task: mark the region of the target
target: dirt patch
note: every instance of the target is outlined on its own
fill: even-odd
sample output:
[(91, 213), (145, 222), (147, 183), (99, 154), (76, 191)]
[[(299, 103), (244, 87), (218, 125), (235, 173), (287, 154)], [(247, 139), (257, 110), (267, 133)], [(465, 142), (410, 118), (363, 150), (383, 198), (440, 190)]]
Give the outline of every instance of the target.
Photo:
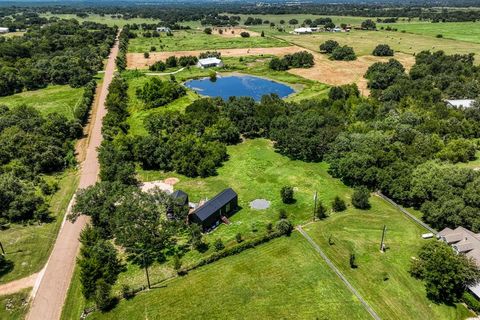
[(168, 178), (164, 180), (165, 183), (173, 186), (174, 185), (179, 182), (179, 179), (178, 178), (170, 177), (172, 178)]
[(256, 199), (249, 204), (252, 209), (257, 210), (264, 210), (269, 208), (270, 206), (270, 201), (269, 201), (265, 199)]
[[(207, 51), (208, 50), (195, 50), (191, 51), (160, 52), (151, 52), (148, 59), (145, 58), (143, 53), (127, 53), (127, 67), (130, 69), (139, 69), (146, 68), (155, 62), (160, 60), (165, 61), (168, 57), (173, 56), (179, 57), (192, 55), (193, 56), (199, 56), (200, 53)], [(222, 56), (227, 57), (255, 56), (268, 55), (275, 55), (279, 56), (305, 50), (297, 46), (290, 46), (288, 47), (260, 48), (248, 48), (226, 49), (222, 49), (214, 50), (221, 53)]]
[(173, 193), (173, 185), (169, 184), (162, 180), (161, 181), (157, 181), (145, 182), (141, 185), (141, 189), (143, 192), (147, 192), (151, 191), (156, 188), (157, 188), (169, 194), (172, 193)]
[(256, 32), (242, 28), (234, 27), (224, 27), (226, 28), (214, 27), (216, 28), (212, 28), (212, 34), (227, 38), (240, 37), (242, 32), (248, 32), (250, 35), (250, 37), (256, 37), (260, 36), (260, 34)]
[[(367, 87), (367, 80), (363, 77), (369, 66), (376, 62), (386, 62), (390, 58), (370, 56), (362, 56), (354, 61), (332, 61), (325, 55), (311, 51), (314, 56), (315, 64), (312, 68), (306, 69), (289, 69), (290, 73), (331, 85), (342, 85), (352, 83), (356, 83), (360, 91), (364, 95), (369, 95), (369, 90)], [(411, 55), (400, 53), (396, 53), (394, 58), (401, 62), (406, 69), (409, 71), (415, 62), (415, 58)]]

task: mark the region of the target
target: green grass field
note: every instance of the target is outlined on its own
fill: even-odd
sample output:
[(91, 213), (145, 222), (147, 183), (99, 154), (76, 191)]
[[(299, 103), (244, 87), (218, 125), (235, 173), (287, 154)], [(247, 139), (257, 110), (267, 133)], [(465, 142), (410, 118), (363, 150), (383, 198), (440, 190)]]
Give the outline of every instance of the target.
[[(423, 282), (412, 278), (408, 272), (412, 256), (416, 255), (419, 249), (426, 240), (421, 239), (421, 234), (427, 231), (410, 220), (397, 210), (378, 197), (371, 197), (372, 208), (368, 211), (355, 211), (349, 210), (345, 213), (335, 214), (323, 221), (309, 225), (304, 228), (308, 233), (324, 250), (329, 257), (379, 315), (383, 319), (464, 319), (471, 314), (461, 305), (453, 306), (437, 305), (427, 299)], [(387, 227), (386, 242), (388, 249), (385, 253), (381, 253), (379, 249), (384, 223)], [(349, 260), (350, 253), (355, 253), (358, 269), (350, 269)], [(335, 245), (329, 245), (329, 238), (333, 239)]]
[(400, 22), (402, 23), (388, 24), (379, 24), (379, 26), (397, 28), (399, 32), (404, 30), (409, 33), (434, 37), (440, 34), (445, 38), (475, 43), (480, 43), (480, 22), (453, 22), (441, 23), (419, 22)]
[(173, 32), (173, 36), (167, 36), (164, 34), (157, 38), (146, 38), (140, 35), (136, 38), (129, 40), (129, 52), (149, 52), (152, 45), (156, 47), (158, 51), (164, 51), (206, 50), (240, 48), (257, 48), (280, 47), (288, 45), (283, 41), (268, 37), (251, 37), (247, 38), (237, 37), (227, 37), (216, 35), (208, 35), (199, 30), (190, 30), (186, 31), (177, 31)]
[(15, 294), (4, 296), (0, 296), (0, 319), (5, 320), (19, 320), (24, 319), (28, 309), (28, 300), (29, 294), (31, 289), (25, 289)]
[(289, 238), (276, 239), (269, 243), (196, 270), (182, 278), (177, 278), (150, 292), (139, 295), (130, 301), (123, 301), (111, 312), (103, 314), (95, 313), (89, 319), (134, 319), (139, 317), (151, 319), (303, 319), (369, 319), (368, 315), (359, 302), (352, 295), (303, 238), (296, 232)]
[(55, 112), (59, 113), (70, 119), (74, 117), (73, 112), (76, 105), (81, 100), (83, 93), (83, 88), (73, 88), (68, 85), (51, 85), (46, 88), (33, 91), (27, 91), (9, 96), (4, 97), (0, 97), (0, 104), (9, 106), (10, 107), (15, 107), (23, 104), (35, 107), (44, 114), (47, 114)]
[(136, 24), (149, 23), (158, 23), (160, 20), (156, 20), (147, 18), (133, 18), (128, 20), (124, 19), (112, 18), (111, 15), (107, 15), (101, 16), (97, 14), (89, 14), (89, 16), (85, 18), (80, 18), (74, 14), (54, 14), (49, 13), (45, 14), (39, 14), (39, 16), (48, 18), (53, 17), (58, 17), (62, 19), (75, 19), (79, 21), (79, 22), (88, 21), (105, 24), (109, 26), (117, 26), (122, 27), (127, 24), (131, 24), (138, 23)]
[(78, 182), (78, 172), (71, 170), (48, 178), (58, 180), (60, 190), (52, 196), (50, 200), (50, 211), (55, 220), (50, 223), (25, 225), (11, 224), (9, 228), (0, 232), (0, 241), (3, 245), (6, 252), (7, 259), (13, 262), (13, 270), (3, 275), (0, 275), (0, 284), (24, 277), (39, 271), (43, 266), (47, 259), (61, 224), (68, 205), (76, 189)]

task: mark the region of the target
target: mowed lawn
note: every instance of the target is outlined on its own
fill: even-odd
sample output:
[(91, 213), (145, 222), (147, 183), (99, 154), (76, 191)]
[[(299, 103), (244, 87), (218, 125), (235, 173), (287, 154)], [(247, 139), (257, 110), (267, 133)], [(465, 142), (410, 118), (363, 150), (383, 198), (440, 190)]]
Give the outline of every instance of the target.
[(0, 319), (5, 320), (19, 320), (24, 319), (28, 309), (28, 302), (30, 291), (32, 289), (26, 289), (12, 295), (0, 296)]
[[(334, 214), (323, 221), (309, 225), (304, 228), (378, 314), (383, 319), (464, 319), (471, 314), (461, 305), (453, 306), (437, 305), (427, 299), (423, 282), (415, 279), (408, 272), (412, 257), (417, 255), (419, 248), (427, 241), (434, 240), (423, 240), (420, 234), (428, 232), (410, 220), (400, 212), (378, 197), (372, 195), (371, 199), (372, 207), (369, 211), (358, 211), (347, 210), (347, 212)], [(386, 242), (388, 249), (385, 254), (379, 251), (383, 225), (387, 225)], [(350, 253), (355, 253), (358, 268), (354, 269), (350, 268), (349, 261)], [(329, 239), (334, 242), (333, 246), (329, 244)]]
[(467, 42), (480, 43), (480, 22), (451, 22), (441, 23), (419, 22), (401, 22), (403, 23), (387, 24), (379, 24), (379, 26), (397, 28), (400, 33), (403, 30), (409, 33), (429, 36), (434, 37), (441, 35), (445, 38), (463, 41)]
[(289, 45), (285, 42), (278, 39), (267, 37), (258, 37), (260, 36), (246, 38), (238, 37), (229, 37), (217, 35), (208, 35), (200, 30), (189, 30), (185, 31), (174, 31), (172, 36), (166, 36), (163, 32), (159, 38), (144, 38), (139, 31), (138, 38), (130, 39), (128, 48), (130, 52), (150, 52), (152, 45), (156, 47), (158, 51), (174, 51), (197, 50), (206, 50), (241, 48), (247, 48), (280, 47)]
[(370, 317), (358, 300), (351, 294), (340, 280), (327, 266), (306, 240), (301, 237), (297, 231), (290, 236), (274, 240), (261, 246), (224, 259), (191, 272), (186, 276), (169, 281), (161, 287), (139, 295), (130, 301), (123, 300), (113, 311), (103, 314), (95, 313), (88, 319), (264, 319), (369, 319)]
[(75, 106), (79, 103), (82, 97), (84, 89), (82, 88), (73, 88), (68, 85), (51, 85), (46, 88), (31, 91), (27, 91), (9, 96), (0, 97), (0, 105), (6, 105), (10, 107), (15, 107), (21, 105), (26, 105), (34, 107), (44, 114), (56, 112), (65, 116), (70, 119), (73, 119)]
[(379, 44), (387, 44), (396, 51), (411, 54), (419, 53), (424, 50), (436, 51), (442, 50), (449, 54), (464, 54), (473, 53), (480, 54), (480, 44), (470, 42), (434, 37), (436, 36), (396, 32), (382, 31), (363, 31), (353, 30), (348, 33), (338, 33), (322, 32), (309, 35), (290, 35), (286, 34), (277, 36), (290, 42), (315, 51), (319, 51), (319, 45), (328, 40), (335, 40), (341, 45), (348, 45), (353, 47), (357, 55), (371, 55), (374, 48)]
[(49, 223), (39, 224), (34, 223), (27, 225), (15, 224), (11, 224), (8, 229), (0, 231), (0, 241), (3, 245), (6, 253), (6, 258), (13, 262), (13, 269), (9, 272), (5, 274), (0, 274), (0, 284), (28, 276), (33, 273), (40, 271), (46, 262), (54, 242), (69, 203), (76, 189), (79, 177), (77, 172), (73, 170), (69, 170), (64, 173), (48, 177), (48, 180), (58, 180), (59, 190), (49, 200), (49, 204), (51, 215), (54, 221)]

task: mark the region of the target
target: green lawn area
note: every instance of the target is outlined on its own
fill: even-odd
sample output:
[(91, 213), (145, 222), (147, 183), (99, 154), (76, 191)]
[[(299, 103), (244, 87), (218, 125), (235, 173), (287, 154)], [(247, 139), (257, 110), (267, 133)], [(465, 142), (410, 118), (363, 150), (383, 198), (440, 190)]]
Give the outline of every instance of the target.
[[(26, 289), (12, 295), (0, 296), (0, 319), (5, 320), (19, 320), (24, 319), (28, 309), (28, 298), (31, 289)], [(6, 308), (8, 304), (8, 309)]]
[(402, 23), (388, 24), (379, 24), (379, 26), (397, 28), (399, 32), (403, 30), (409, 33), (429, 36), (431, 37), (435, 37), (440, 34), (445, 38), (475, 43), (480, 43), (480, 22), (451, 22), (441, 23), (419, 22), (400, 22)]
[(50, 201), (50, 211), (52, 216), (55, 220), (49, 223), (25, 225), (11, 224), (9, 228), (0, 232), (0, 241), (3, 245), (6, 252), (7, 259), (13, 261), (13, 269), (9, 272), (0, 276), (0, 284), (24, 277), (39, 271), (44, 265), (49, 255), (69, 203), (76, 189), (79, 177), (77, 171), (69, 170), (64, 173), (49, 177), (47, 178), (57, 180), (59, 185), (59, 191), (52, 195)]
[(327, 266), (320, 257), (296, 231), (290, 238), (284, 237), (263, 245), (193, 271), (184, 277), (177, 278), (166, 283), (161, 287), (140, 295), (129, 301), (122, 301), (113, 311), (103, 314), (95, 313), (88, 319), (134, 319), (139, 317), (151, 319), (321, 319), (370, 319), (368, 315), (359, 302), (347, 289), (339, 279)]
[(157, 38), (144, 38), (141, 34), (136, 38), (129, 40), (129, 52), (149, 52), (152, 45), (156, 46), (158, 51), (206, 50), (241, 48), (262, 48), (287, 46), (288, 44), (281, 40), (268, 37), (251, 37), (247, 38), (237, 37), (228, 37), (216, 35), (208, 35), (199, 30), (188, 30), (184, 31), (174, 31), (172, 36), (167, 36), (164, 34)]
[(68, 85), (51, 85), (46, 88), (32, 91), (27, 91), (9, 96), (0, 97), (0, 104), (9, 106), (10, 107), (14, 107), (25, 104), (34, 107), (39, 110), (44, 114), (47, 114), (55, 112), (59, 113), (72, 120), (74, 116), (73, 112), (76, 105), (81, 100), (84, 88), (73, 88)]
[(449, 54), (465, 54), (472, 53), (480, 54), (480, 41), (477, 43), (442, 38), (442, 39), (429, 35), (383, 31), (363, 31), (353, 30), (348, 33), (336, 33), (322, 32), (309, 35), (291, 35), (283, 33), (277, 37), (298, 45), (315, 51), (319, 51), (319, 45), (328, 40), (335, 40), (342, 45), (348, 45), (353, 47), (357, 55), (371, 55), (374, 48), (379, 44), (387, 44), (396, 51), (410, 54), (414, 54), (424, 50), (436, 51), (442, 50)]
[[(411, 258), (416, 255), (420, 247), (427, 241), (421, 238), (421, 234), (427, 231), (413, 222), (382, 199), (373, 196), (371, 199), (372, 207), (369, 211), (349, 210), (345, 213), (334, 214), (323, 221), (309, 225), (304, 228), (312, 238), (316, 241), (329, 257), (378, 314), (383, 319), (463, 319), (472, 315), (461, 305), (453, 306), (437, 305), (427, 299), (423, 282), (415, 279), (408, 274)], [(379, 249), (384, 223), (387, 227), (386, 242), (388, 249), (385, 253), (381, 253)], [(350, 268), (349, 257), (352, 252), (356, 254), (357, 269)], [(334, 245), (329, 245), (329, 238), (333, 239)], [(383, 279), (388, 276), (388, 280)]]

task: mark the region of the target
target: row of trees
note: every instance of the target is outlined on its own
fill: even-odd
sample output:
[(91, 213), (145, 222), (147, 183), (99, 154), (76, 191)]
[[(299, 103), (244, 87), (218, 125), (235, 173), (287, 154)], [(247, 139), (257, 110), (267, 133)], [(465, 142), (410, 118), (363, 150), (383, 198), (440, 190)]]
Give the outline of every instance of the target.
[(311, 68), (314, 64), (314, 58), (312, 54), (306, 51), (302, 51), (291, 54), (286, 55), (282, 58), (275, 57), (270, 61), (269, 66), (272, 70), (283, 71), (287, 70), (292, 67), (295, 68)]

